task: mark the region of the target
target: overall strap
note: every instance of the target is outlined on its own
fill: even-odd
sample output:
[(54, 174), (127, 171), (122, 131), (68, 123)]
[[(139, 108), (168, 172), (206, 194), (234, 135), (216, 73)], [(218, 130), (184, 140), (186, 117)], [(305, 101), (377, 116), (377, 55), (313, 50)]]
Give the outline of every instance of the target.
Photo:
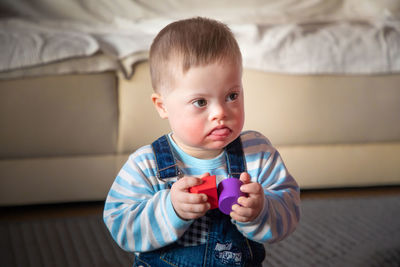
[[(175, 159), (173, 155), (171, 147), (168, 140), (168, 136), (164, 135), (152, 143), (152, 147), (155, 155), (157, 168), (157, 178), (162, 179), (175, 177), (179, 176), (181, 172), (177, 166)], [(227, 169), (229, 177), (239, 178), (241, 173), (247, 171), (246, 163), (241, 141), (240, 136), (229, 144), (225, 149), (226, 155)]]
[(165, 135), (154, 141), (151, 145), (156, 159), (157, 171), (157, 178), (162, 179), (176, 177), (180, 175), (180, 171), (177, 165), (170, 146), (167, 135)]
[(242, 146), (242, 144), (240, 136), (232, 142), (225, 148), (226, 154), (227, 168), (229, 176), (230, 177), (239, 178), (241, 173), (247, 171), (245, 158)]

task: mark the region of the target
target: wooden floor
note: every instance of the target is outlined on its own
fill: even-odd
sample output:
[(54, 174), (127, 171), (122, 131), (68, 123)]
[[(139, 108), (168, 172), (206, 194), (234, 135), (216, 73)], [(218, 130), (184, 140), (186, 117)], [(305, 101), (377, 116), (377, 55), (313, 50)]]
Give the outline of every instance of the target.
[[(20, 221), (45, 218), (54, 218), (78, 216), (95, 214), (102, 215), (104, 203), (100, 201), (98, 202), (70, 203), (36, 205), (12, 207), (0, 207), (0, 222), (6, 220)], [(301, 195), (301, 199), (323, 198), (346, 197), (360, 197), (393, 194), (400, 194), (400, 186), (392, 186), (388, 187), (380, 187), (358, 188), (329, 189), (317, 190), (302, 190)]]

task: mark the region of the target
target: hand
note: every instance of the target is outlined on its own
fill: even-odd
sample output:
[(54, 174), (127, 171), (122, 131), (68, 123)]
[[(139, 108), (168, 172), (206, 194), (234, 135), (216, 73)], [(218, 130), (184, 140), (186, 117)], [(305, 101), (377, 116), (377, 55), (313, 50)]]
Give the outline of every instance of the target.
[(198, 194), (190, 193), (189, 190), (190, 187), (202, 184), (203, 182), (201, 178), (211, 175), (208, 173), (204, 173), (200, 178), (185, 176), (181, 178), (171, 186), (171, 201), (177, 215), (182, 219), (187, 220), (196, 219), (202, 216), (210, 209), (210, 205), (207, 201), (207, 194)]
[(239, 197), (238, 202), (239, 205), (236, 204), (232, 206), (232, 211), (229, 215), (235, 220), (241, 222), (248, 222), (254, 220), (261, 212), (263, 208), (264, 202), (264, 193), (261, 185), (255, 182), (251, 182), (250, 175), (244, 172), (240, 175), (240, 179), (244, 184), (240, 187), (241, 191), (248, 194), (248, 197)]

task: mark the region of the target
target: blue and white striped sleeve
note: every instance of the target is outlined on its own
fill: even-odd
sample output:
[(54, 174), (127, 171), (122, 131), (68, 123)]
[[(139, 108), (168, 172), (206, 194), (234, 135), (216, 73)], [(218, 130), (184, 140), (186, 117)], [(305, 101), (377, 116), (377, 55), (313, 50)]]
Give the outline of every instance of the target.
[(252, 240), (263, 243), (271, 243), (282, 240), (294, 231), (300, 219), (300, 190), (297, 183), (288, 171), (278, 151), (272, 147), (268, 139), (259, 133), (255, 132), (245, 132), (242, 136), (243, 148), (245, 153), (248, 171), (253, 182), (257, 182), (261, 184), (264, 190), (264, 204), (263, 209), (259, 216), (253, 221), (244, 223), (235, 222), (239, 230), (247, 237)]
[(163, 247), (176, 241), (186, 230), (190, 225), (192, 221), (186, 221), (179, 218), (173, 208), (167, 183), (156, 178), (156, 174), (155, 159), (152, 150), (150, 146), (145, 146), (131, 155), (120, 171), (111, 187), (106, 199), (103, 216), (104, 221), (112, 236), (119, 246), (125, 250), (135, 252), (142, 252), (154, 250), (158, 248)]

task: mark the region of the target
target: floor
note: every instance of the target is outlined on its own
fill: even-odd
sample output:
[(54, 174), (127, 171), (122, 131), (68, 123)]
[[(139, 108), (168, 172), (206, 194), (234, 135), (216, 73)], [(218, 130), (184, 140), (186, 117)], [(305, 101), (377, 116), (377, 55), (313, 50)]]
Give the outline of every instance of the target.
[[(0, 221), (9, 220), (21, 221), (26, 220), (46, 218), (68, 217), (73, 216), (78, 216), (94, 214), (102, 214), (104, 202), (100, 201), (98, 202), (70, 203), (37, 205), (12, 207), (0, 207)], [(386, 195), (389, 194), (400, 194), (400, 186), (391, 186), (387, 187), (352, 188), (313, 190), (303, 190), (301, 193), (301, 199), (320, 198), (347, 197)]]
[(400, 194), (400, 185), (398, 186), (382, 186), (376, 187), (354, 188), (327, 189), (303, 190), (301, 193), (301, 199), (318, 198), (322, 198), (345, 197), (354, 197), (369, 196), (373, 196), (391, 194)]

